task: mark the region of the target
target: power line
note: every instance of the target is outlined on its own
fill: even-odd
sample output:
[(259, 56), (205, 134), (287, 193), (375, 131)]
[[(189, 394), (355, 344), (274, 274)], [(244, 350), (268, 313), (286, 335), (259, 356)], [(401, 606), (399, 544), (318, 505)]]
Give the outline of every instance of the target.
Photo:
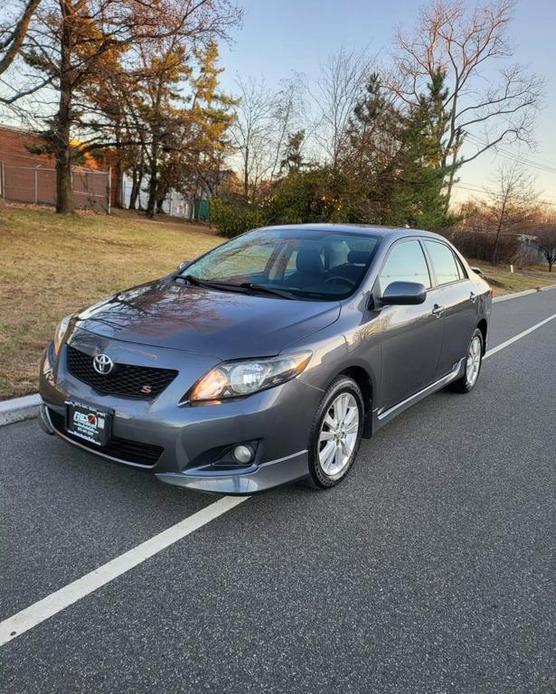
[[(501, 156), (517, 163), (524, 164), (530, 167), (546, 173), (551, 173), (556, 174), (556, 165), (548, 164), (514, 153), (506, 149), (493, 145), (495, 148), (497, 153)], [(482, 147), (488, 144), (471, 134), (468, 134), (468, 138), (475, 144)]]
[[(483, 195), (489, 192), (483, 189), (469, 185), (459, 184), (459, 183), (452, 186), (455, 188), (471, 192), (483, 194)], [(556, 207), (556, 202), (545, 200), (538, 200), (539, 203), (545, 205), (552, 206)]]
[[(529, 165), (551, 173), (556, 173), (556, 166), (551, 163), (542, 162), (520, 154), (511, 151), (497, 145), (493, 145), (497, 153), (504, 157), (521, 163), (525, 163)], [(486, 146), (489, 144), (472, 134), (468, 134), (468, 138), (475, 144), (479, 146)]]

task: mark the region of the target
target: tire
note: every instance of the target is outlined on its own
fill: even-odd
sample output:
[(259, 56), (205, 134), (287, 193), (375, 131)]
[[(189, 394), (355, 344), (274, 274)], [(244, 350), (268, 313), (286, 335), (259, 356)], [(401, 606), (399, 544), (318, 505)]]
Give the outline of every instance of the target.
[[(450, 385), (451, 390), (461, 393), (468, 393), (475, 387), (480, 375), (484, 349), (484, 341), (482, 333), (479, 329), (475, 329), (470, 341), (468, 347), (465, 357), (465, 370), (464, 375)], [(475, 366), (471, 366), (470, 360), (473, 360)]]
[(357, 383), (351, 378), (340, 376), (329, 386), (315, 415), (311, 429), (309, 444), (309, 485), (318, 489), (330, 488), (340, 483), (348, 474), (358, 453), (362, 435), (365, 409), (363, 395)]

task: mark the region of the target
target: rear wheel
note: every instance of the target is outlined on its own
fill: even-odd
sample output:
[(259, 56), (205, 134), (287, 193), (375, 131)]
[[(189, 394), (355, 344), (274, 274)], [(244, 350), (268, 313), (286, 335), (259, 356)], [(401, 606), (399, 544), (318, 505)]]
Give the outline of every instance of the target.
[(363, 426), (364, 406), (362, 393), (355, 381), (347, 377), (339, 377), (329, 387), (317, 412), (312, 429), (309, 454), (310, 483), (317, 488), (328, 488), (334, 486), (346, 477), (356, 457), (360, 444)]
[(469, 344), (465, 359), (465, 370), (463, 376), (451, 384), (451, 388), (457, 392), (466, 393), (471, 391), (475, 386), (478, 380), (482, 364), (483, 352), (483, 336), (480, 330), (476, 329), (473, 334)]

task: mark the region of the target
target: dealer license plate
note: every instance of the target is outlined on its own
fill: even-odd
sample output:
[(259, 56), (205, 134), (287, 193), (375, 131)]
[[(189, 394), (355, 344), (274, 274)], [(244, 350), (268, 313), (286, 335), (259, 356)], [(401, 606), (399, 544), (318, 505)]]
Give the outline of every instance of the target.
[(69, 433), (97, 446), (105, 446), (110, 439), (112, 415), (110, 412), (75, 402), (68, 402), (66, 405), (66, 431)]

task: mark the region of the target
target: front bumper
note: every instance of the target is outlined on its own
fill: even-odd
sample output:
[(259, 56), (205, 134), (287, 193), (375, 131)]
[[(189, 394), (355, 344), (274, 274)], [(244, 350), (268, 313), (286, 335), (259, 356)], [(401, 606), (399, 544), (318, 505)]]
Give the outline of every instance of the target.
[[(309, 432), (313, 415), (322, 396), (322, 392), (298, 378), (280, 386), (244, 398), (218, 404), (178, 405), (180, 398), (191, 384), (191, 369), (195, 379), (207, 369), (208, 361), (200, 365), (200, 357), (170, 350), (149, 348), (142, 351), (141, 347), (97, 338), (100, 343), (94, 347), (113, 356), (119, 361), (143, 365), (154, 358), (158, 364), (178, 369), (180, 375), (154, 400), (136, 400), (97, 393), (87, 384), (73, 377), (65, 367), (65, 345), (56, 360), (51, 344), (41, 364), (40, 392), (44, 405), (41, 409), (40, 425), (75, 445), (114, 461), (152, 471), (161, 481), (202, 491), (232, 494), (250, 494), (305, 477), (308, 473), (307, 452)], [(122, 458), (113, 450), (93, 449), (68, 435), (62, 424), (68, 399), (115, 411), (112, 434), (115, 440), (141, 446), (157, 447), (163, 452), (152, 464)], [(254, 461), (246, 466), (221, 464), (233, 446), (247, 442), (252, 443), (256, 451)], [(72, 345), (92, 353), (91, 334), (80, 335), (79, 331), (72, 337)]]

